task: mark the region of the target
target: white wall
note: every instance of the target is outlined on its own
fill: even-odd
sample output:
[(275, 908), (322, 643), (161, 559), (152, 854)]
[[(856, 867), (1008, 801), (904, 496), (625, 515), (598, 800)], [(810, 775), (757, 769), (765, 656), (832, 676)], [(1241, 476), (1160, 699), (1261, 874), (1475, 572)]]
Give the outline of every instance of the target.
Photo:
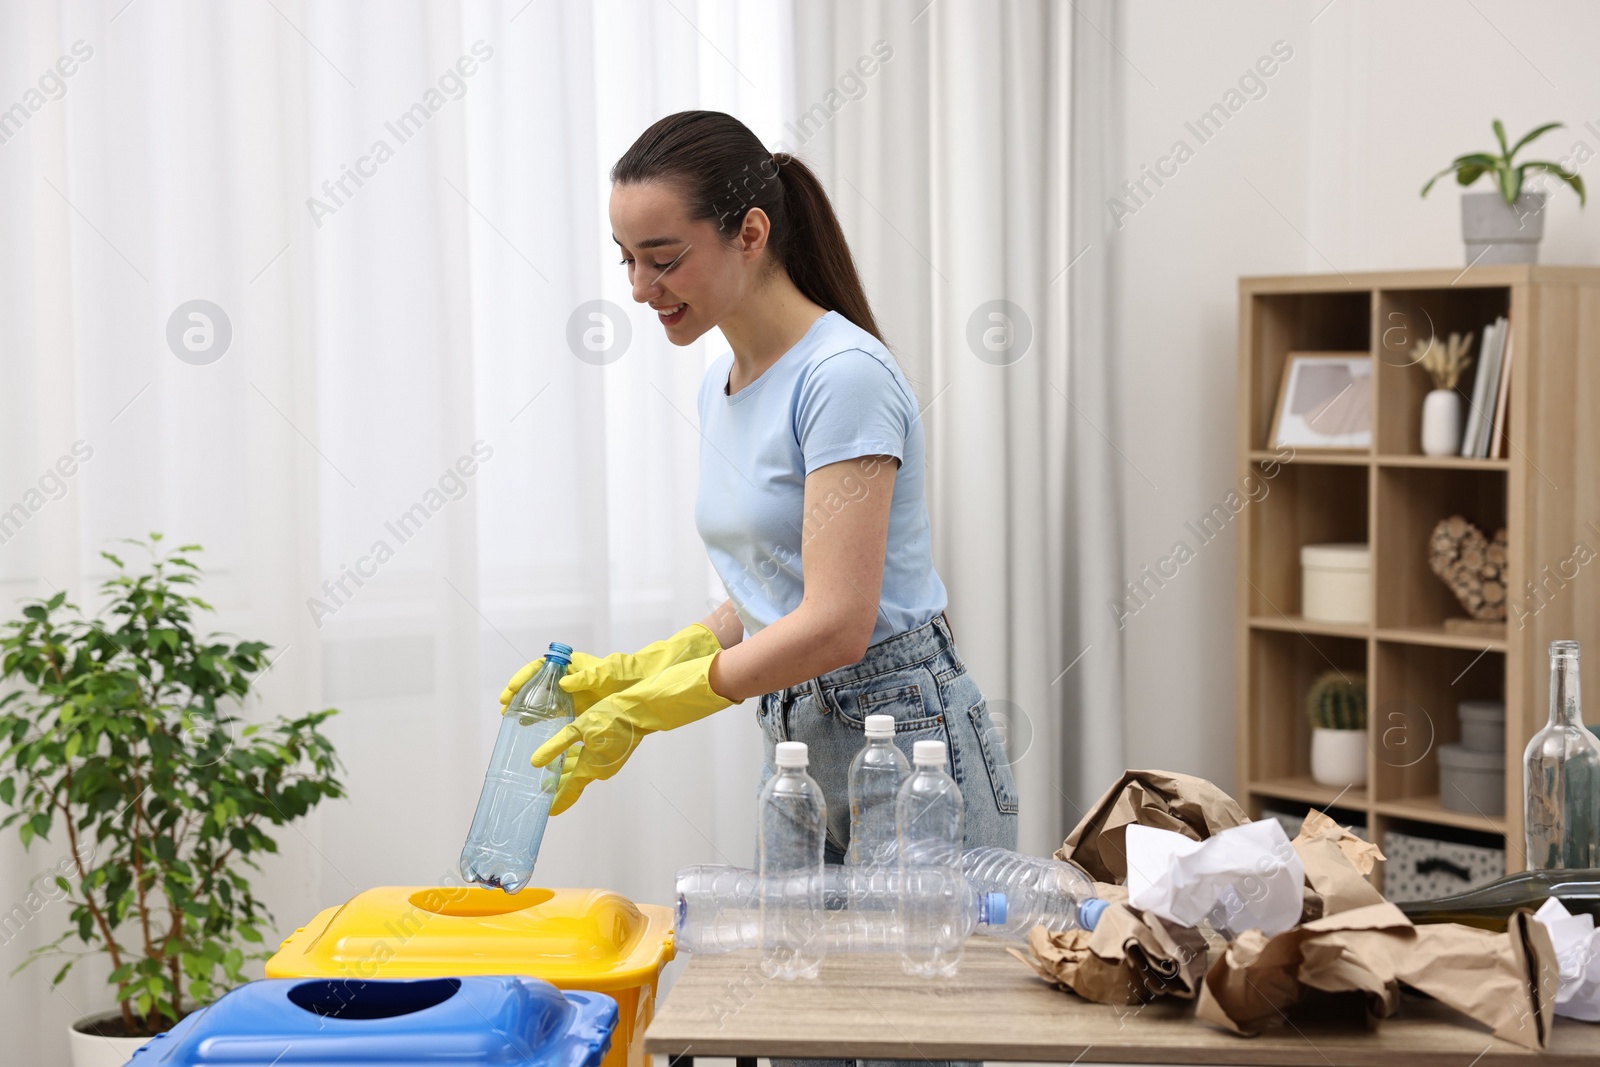
[[(1491, 118), (1501, 117), (1513, 138), (1547, 120), (1567, 123), (1538, 141), (1534, 158), (1563, 159), (1579, 140), (1600, 153), (1600, 97), (1600, 70), (1592, 46), (1600, 36), (1600, 5), (1575, 2), (1309, 0), (1305, 3), (1129, 1), (1108, 32), (1127, 61), (1120, 63), (1122, 174), (1134, 179), (1182, 137), (1196, 152), (1116, 230), (1106, 212), (1115, 268), (1113, 321), (1123, 398), (1118, 436), (1128, 510), (1126, 556), (1131, 573), (1171, 552), (1186, 523), (1220, 501), (1232, 486), (1236, 341), (1236, 280), (1239, 275), (1463, 266), (1457, 189), (1452, 182), (1419, 199), (1421, 184), (1457, 154), (1492, 147)], [(1230, 789), (1233, 775), (1231, 619), (1234, 541), (1231, 533), (1207, 545), (1127, 623), (1127, 741), (1130, 765), (1166, 767), (1201, 774)], [(1575, 195), (1562, 191), (1548, 210), (1542, 262), (1600, 263), (1600, 211), (1581, 212)], [(1213, 139), (1202, 145), (1183, 127), (1216, 101), (1280, 39), (1294, 52)], [(1600, 163), (1590, 162), (1579, 171), (1595, 183)]]

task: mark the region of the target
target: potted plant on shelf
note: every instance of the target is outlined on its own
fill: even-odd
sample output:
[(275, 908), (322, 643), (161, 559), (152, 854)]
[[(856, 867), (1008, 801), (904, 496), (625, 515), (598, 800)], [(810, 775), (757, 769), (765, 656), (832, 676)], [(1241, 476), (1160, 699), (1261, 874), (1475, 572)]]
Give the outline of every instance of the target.
[(1307, 694), (1306, 709), (1313, 728), (1311, 743), (1311, 776), (1319, 784), (1337, 787), (1355, 787), (1365, 785), (1367, 777), (1367, 693), (1365, 677), (1362, 673), (1330, 670), (1314, 680)]
[(271, 932), (271, 916), (255, 896), (246, 869), (277, 846), (268, 829), (302, 817), (324, 799), (343, 795), (334, 748), (319, 728), (335, 709), (246, 726), (238, 711), (268, 662), (266, 644), (196, 634), (196, 616), (214, 610), (192, 591), (201, 577), (190, 544), (163, 555), (158, 533), (136, 543), (151, 556), (147, 566), (132, 572), (111, 552), (101, 553), (117, 570), (100, 588), (107, 602), (88, 616), (61, 593), (24, 605), (21, 617), (0, 628), (0, 678), (14, 688), (0, 702), (0, 800), (13, 809), (0, 826), (16, 825), (24, 846), (46, 840), (60, 851), (45, 873), (70, 910), (66, 931), (30, 953), (19, 969), (44, 956), (68, 956), (51, 981), (57, 986), (82, 957), (104, 955), (117, 1010), (77, 1021), (69, 1036), (74, 1064), (121, 1064), (148, 1038), (244, 979), (242, 966), (269, 953), (251, 948)]
[(1442, 345), (1435, 336), (1417, 344), (1413, 362), (1421, 365), (1431, 378), (1434, 388), (1425, 396), (1422, 411), (1420, 442), (1423, 454), (1433, 456), (1457, 455), (1461, 444), (1462, 426), (1462, 397), (1457, 388), (1460, 379), (1472, 361), (1470, 351), (1474, 335), (1471, 331), (1463, 338), (1453, 331)]
[(1563, 127), (1558, 121), (1538, 126), (1509, 147), (1501, 120), (1491, 122), (1501, 153), (1477, 152), (1460, 155), (1425, 184), (1420, 192), (1424, 198), (1438, 179), (1453, 172), (1459, 185), (1466, 188), (1486, 174), (1494, 180), (1496, 192), (1462, 194), (1462, 225), (1468, 266), (1478, 263), (1536, 263), (1546, 199), (1544, 191), (1523, 191), (1529, 173), (1537, 174), (1548, 183), (1551, 179), (1568, 184), (1580, 196), (1580, 206), (1587, 201), (1582, 177), (1553, 161), (1533, 160), (1518, 164), (1513, 159), (1518, 150), (1548, 131)]

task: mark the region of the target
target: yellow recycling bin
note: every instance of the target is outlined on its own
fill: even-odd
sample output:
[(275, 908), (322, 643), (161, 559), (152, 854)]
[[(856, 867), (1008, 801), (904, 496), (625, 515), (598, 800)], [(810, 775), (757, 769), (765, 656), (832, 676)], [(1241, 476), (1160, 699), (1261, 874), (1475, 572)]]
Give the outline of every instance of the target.
[(644, 1067), (643, 1032), (652, 1017), (659, 972), (674, 956), (672, 911), (668, 907), (638, 904), (607, 890), (526, 888), (514, 895), (475, 886), (454, 887), (380, 887), (361, 892), (343, 905), (325, 909), (287, 938), (265, 967), (266, 978), (375, 978), (456, 977), (476, 975), (531, 975), (563, 989), (602, 992), (616, 999), (619, 1011), (615, 1035), (602, 1067)]

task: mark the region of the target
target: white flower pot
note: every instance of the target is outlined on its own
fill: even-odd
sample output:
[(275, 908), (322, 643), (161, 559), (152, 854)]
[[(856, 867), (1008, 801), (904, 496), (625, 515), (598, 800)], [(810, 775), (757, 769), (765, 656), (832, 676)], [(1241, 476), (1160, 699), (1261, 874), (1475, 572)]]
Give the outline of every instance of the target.
[(100, 1022), (120, 1019), (120, 1011), (112, 1011), (79, 1019), (69, 1030), (69, 1044), (72, 1067), (123, 1067), (138, 1049), (152, 1039), (147, 1037), (105, 1037), (93, 1032), (92, 1025)]
[(1422, 409), (1421, 432), (1421, 448), (1424, 455), (1435, 456), (1457, 455), (1460, 449), (1462, 430), (1462, 412), (1461, 395), (1453, 389), (1434, 389), (1426, 395)]
[(1364, 730), (1331, 729), (1316, 727), (1313, 731), (1311, 742), (1311, 776), (1319, 784), (1341, 788), (1365, 786), (1367, 779), (1367, 744), (1368, 732)]

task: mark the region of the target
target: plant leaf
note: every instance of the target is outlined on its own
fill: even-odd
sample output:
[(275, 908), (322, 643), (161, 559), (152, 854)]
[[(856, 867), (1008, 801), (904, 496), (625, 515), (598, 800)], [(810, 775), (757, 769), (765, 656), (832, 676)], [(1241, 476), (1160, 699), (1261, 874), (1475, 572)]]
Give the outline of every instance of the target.
[(1551, 130), (1561, 128), (1564, 124), (1560, 122), (1550, 122), (1537, 127), (1526, 134), (1507, 152), (1508, 162), (1518, 150), (1538, 137)]
[(1507, 142), (1503, 124), (1497, 117), (1492, 122), (1492, 127), (1498, 142), (1503, 157), (1509, 160), (1510, 152), (1507, 146)]
[(1575, 172), (1566, 171), (1557, 163), (1549, 161), (1537, 160), (1524, 163), (1518, 167), (1519, 172), (1534, 171), (1548, 173), (1569, 185), (1580, 196), (1580, 205), (1586, 204), (1586, 190), (1581, 176)]

